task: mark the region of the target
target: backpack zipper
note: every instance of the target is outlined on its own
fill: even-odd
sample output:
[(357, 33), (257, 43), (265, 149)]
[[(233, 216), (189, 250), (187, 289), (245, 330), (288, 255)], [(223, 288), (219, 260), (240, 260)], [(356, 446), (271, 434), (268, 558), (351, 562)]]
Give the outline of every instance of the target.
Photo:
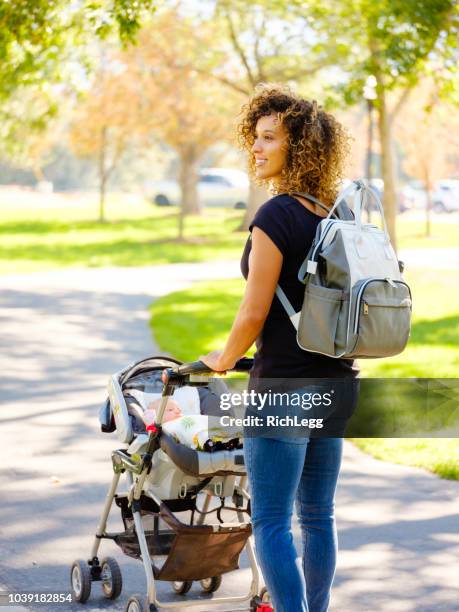
[[(394, 280), (387, 278), (378, 278), (376, 279), (370, 279), (364, 282), (360, 288), (356, 298), (357, 306), (354, 323), (354, 334), (357, 333), (361, 307), (360, 301), (363, 293), (366, 288), (370, 283), (375, 282), (388, 282), (391, 286), (395, 287), (395, 283), (401, 284), (407, 287), (411, 300), (412, 298), (411, 291), (408, 285), (404, 281), (398, 280)], [(369, 309), (368, 304), (364, 301), (364, 314), (367, 315), (369, 314)]]

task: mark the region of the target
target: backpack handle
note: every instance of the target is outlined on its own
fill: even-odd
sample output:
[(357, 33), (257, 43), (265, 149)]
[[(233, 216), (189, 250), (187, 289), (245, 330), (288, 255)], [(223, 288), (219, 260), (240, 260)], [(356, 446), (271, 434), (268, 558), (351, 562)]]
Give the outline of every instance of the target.
[[(373, 198), (373, 200), (376, 204), (381, 216), (386, 243), (390, 243), (390, 239), (385, 219), (383, 206), (378, 196), (374, 190), (367, 184), (362, 180), (361, 185), (361, 197), (357, 198), (357, 191), (356, 194), (356, 202), (355, 207), (356, 221), (358, 218), (358, 225), (360, 229), (361, 223), (361, 210), (363, 207), (363, 205), (367, 203), (369, 199)], [(366, 197), (365, 202), (363, 199), (365, 195)]]
[(327, 218), (331, 216), (337, 206), (350, 195), (354, 192), (354, 212), (356, 225), (360, 231), (361, 227), (361, 216), (363, 197), (366, 196), (365, 203), (368, 201), (368, 197), (373, 198), (381, 215), (386, 244), (390, 242), (382, 204), (378, 196), (363, 179), (355, 180), (340, 192)]
[[(354, 213), (356, 222), (360, 222), (360, 206), (357, 202), (357, 197), (358, 193), (362, 186), (361, 180), (353, 180), (348, 186), (341, 190), (336, 199), (334, 204), (330, 210), (327, 218), (330, 218), (342, 200), (346, 200), (351, 194), (355, 192), (354, 203)], [(357, 213), (356, 209), (358, 207), (359, 217), (357, 220)]]

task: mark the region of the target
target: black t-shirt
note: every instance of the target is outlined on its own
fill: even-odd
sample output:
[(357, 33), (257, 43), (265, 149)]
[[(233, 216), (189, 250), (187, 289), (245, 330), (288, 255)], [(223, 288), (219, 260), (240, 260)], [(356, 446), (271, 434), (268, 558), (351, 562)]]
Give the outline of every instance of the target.
[[(296, 330), (279, 300), (275, 295), (263, 328), (256, 342), (257, 350), (251, 374), (251, 386), (255, 388), (257, 379), (304, 378), (341, 378), (356, 377), (359, 371), (353, 360), (333, 358), (305, 351), (299, 347), (296, 338)], [(283, 254), (283, 262), (278, 283), (285, 293), (297, 313), (301, 309), (304, 296), (304, 285), (297, 279), (298, 271), (310, 248), (321, 218), (309, 210), (293, 197), (285, 194), (273, 197), (259, 208), (250, 226), (250, 232), (255, 225), (264, 231)], [(251, 238), (249, 235), (241, 260), (241, 270), (246, 280), (249, 272), (248, 261), (251, 248)]]

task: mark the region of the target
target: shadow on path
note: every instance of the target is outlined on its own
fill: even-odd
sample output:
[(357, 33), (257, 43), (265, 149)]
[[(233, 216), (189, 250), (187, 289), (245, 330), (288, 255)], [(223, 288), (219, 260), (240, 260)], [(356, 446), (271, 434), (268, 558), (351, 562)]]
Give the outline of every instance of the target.
[[(126, 276), (117, 281), (116, 274), (103, 290), (60, 287), (5, 287), (0, 298), (2, 393), (0, 463), (0, 582), (18, 593), (32, 590), (69, 592), (68, 569), (74, 557), (87, 557), (111, 477), (110, 451), (120, 445), (114, 436), (100, 434), (97, 413), (105, 398), (107, 377), (138, 359), (158, 353), (150, 336), (147, 307), (156, 296), (167, 292), (167, 275), (146, 279), (139, 272), (126, 293)], [(441, 480), (420, 470), (378, 462), (347, 443), (337, 502), (340, 553), (330, 612), (428, 612), (438, 611), (457, 612), (459, 564), (459, 483)], [(86, 610), (122, 610), (128, 595), (145, 590), (142, 565), (121, 555), (114, 543), (105, 543), (102, 553), (115, 554), (122, 565), (126, 588), (120, 600), (114, 604), (102, 601), (98, 587)], [(249, 581), (246, 560), (242, 560), (243, 571), (225, 577), (220, 594), (244, 593)], [(293, 522), (296, 546), (301, 547), (297, 522)], [(170, 596), (170, 585), (160, 584), (160, 594)], [(120, 525), (119, 515), (113, 512), (113, 529)], [(150, 282), (149, 292), (141, 290), (144, 282)], [(196, 612), (211, 609), (203, 604)], [(82, 609), (72, 605), (68, 611)]]

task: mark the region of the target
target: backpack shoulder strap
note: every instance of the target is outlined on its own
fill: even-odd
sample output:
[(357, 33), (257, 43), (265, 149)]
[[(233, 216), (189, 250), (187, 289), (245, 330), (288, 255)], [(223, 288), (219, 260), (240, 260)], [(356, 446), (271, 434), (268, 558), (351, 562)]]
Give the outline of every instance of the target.
[(354, 220), (355, 218), (354, 214), (352, 210), (348, 205), (345, 200), (341, 200), (338, 205), (336, 210), (338, 214), (338, 218), (341, 220)]
[[(352, 211), (344, 200), (340, 201), (332, 215), (337, 218), (343, 220), (353, 220), (354, 216)], [(325, 205), (316, 198), (307, 193), (299, 192), (293, 192), (289, 195), (299, 196), (304, 198), (312, 202), (319, 207), (325, 211), (330, 212), (330, 208)]]
[[(276, 294), (279, 300), (295, 328), (298, 329), (299, 317), (300, 313), (296, 313), (293, 307), (282, 289), (278, 283), (276, 290)], [(347, 204), (345, 200), (341, 200), (336, 207), (334, 212), (331, 214), (336, 218), (342, 220), (354, 220), (354, 214)], [(330, 212), (330, 209), (317, 199), (309, 194), (300, 192), (292, 192), (290, 195), (303, 197), (315, 204), (325, 211)], [(299, 271), (299, 280), (301, 280), (300, 275), (307, 262), (307, 256), (306, 259)]]
[[(308, 200), (328, 213), (329, 211), (330, 213), (330, 208), (329, 208), (313, 196), (307, 193), (299, 192), (292, 192), (292, 193), (288, 195), (298, 196)], [(334, 217), (338, 218), (338, 216), (337, 211), (333, 213)]]
[(317, 199), (309, 194), (301, 192), (292, 192), (290, 195), (302, 197), (308, 200), (327, 212), (331, 211), (330, 210), (330, 209)]
[(282, 289), (279, 284), (276, 287), (275, 293), (291, 321), (293, 325), (296, 330), (298, 329), (299, 320), (301, 312), (296, 312), (291, 303)]

